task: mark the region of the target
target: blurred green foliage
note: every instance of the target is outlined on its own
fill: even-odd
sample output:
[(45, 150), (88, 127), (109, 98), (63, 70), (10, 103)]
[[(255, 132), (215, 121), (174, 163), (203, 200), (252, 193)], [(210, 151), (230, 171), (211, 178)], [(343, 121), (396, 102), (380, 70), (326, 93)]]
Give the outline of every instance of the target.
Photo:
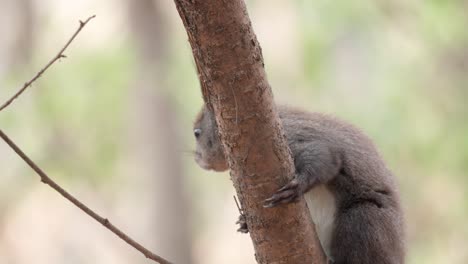
[[(282, 83), (270, 78), (275, 95), (278, 101), (318, 111), (331, 112), (358, 125), (373, 138), (399, 180), (408, 223), (408, 263), (467, 263), (468, 227), (465, 222), (468, 215), (467, 177), (468, 163), (468, 32), (468, 1), (352, 1), (298, 0), (277, 5), (291, 5), (297, 21), (290, 30), (297, 31), (298, 39), (286, 39), (282, 41), (298, 42), (299, 72), (288, 78), (292, 87), (282, 87)], [(52, 174), (73, 181), (83, 181), (83, 177), (98, 184), (111, 181), (114, 174), (118, 174), (118, 163), (123, 150), (121, 140), (126, 134), (126, 117), (129, 89), (135, 70), (135, 54), (129, 40), (113, 42), (108, 44), (88, 49), (71, 48), (68, 58), (54, 66), (26, 93), (0, 115), (0, 125), (29, 153)], [(170, 37), (171, 47), (166, 66), (167, 77), (164, 81), (178, 109), (183, 129), (188, 129), (183, 138), (188, 151), (192, 147), (191, 122), (201, 104), (201, 98), (191, 52), (180, 22), (173, 21), (180, 29)], [(188, 171), (197, 173), (187, 178), (196, 194), (208, 204), (211, 195), (224, 193), (231, 187), (212, 177), (220, 177), (198, 171), (189, 156), (185, 165)], [(11, 93), (35, 71), (21, 69), (8, 75), (0, 84)], [(290, 65), (269, 65), (273, 53), (264, 53), (268, 76), (283, 76)], [(256, 26), (254, 16), (262, 11), (269, 1), (249, 1), (254, 29)], [(41, 52), (28, 69), (37, 69), (52, 55)], [(196, 205), (204, 214), (194, 220), (207, 219), (210, 209)], [(262, 47), (276, 44), (259, 38)], [(278, 8), (277, 13), (280, 19), (282, 10)]]

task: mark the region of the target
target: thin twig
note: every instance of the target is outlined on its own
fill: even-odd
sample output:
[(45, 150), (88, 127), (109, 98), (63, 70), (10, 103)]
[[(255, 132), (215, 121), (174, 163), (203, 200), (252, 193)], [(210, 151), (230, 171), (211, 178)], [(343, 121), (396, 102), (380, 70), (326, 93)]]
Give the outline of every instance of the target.
[(0, 129), (0, 137), (23, 159), (40, 177), (42, 182), (48, 185), (87, 214), (93, 218), (104, 226), (131, 246), (143, 254), (147, 258), (159, 263), (164, 264), (172, 264), (169, 261), (153, 253), (149, 250), (131, 238), (115, 226), (106, 218), (102, 217), (96, 213), (73, 196), (66, 191), (60, 186), (55, 182), (30, 159), (8, 136)]
[(238, 201), (235, 195), (233, 197), (238, 209), (239, 212), (242, 216), (244, 214), (243, 211), (239, 205)]
[(39, 78), (40, 78), (43, 73), (53, 64), (58, 60), (62, 58), (66, 58), (67, 57), (63, 54), (68, 47), (75, 38), (86, 24), (92, 19), (96, 17), (94, 14), (84, 21), (79, 20), (79, 26), (78, 28), (65, 45), (54, 58), (48, 62), (45, 67), (38, 72), (32, 79), (25, 83), (21, 89), (17, 92), (7, 101), (0, 107), (0, 111), (1, 111), (11, 104), (18, 97)]

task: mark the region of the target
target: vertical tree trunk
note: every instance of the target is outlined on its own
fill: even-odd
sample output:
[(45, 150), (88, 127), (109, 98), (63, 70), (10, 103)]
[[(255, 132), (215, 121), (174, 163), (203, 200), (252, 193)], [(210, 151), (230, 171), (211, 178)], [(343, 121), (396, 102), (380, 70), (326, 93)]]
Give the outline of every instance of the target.
[(191, 238), (189, 226), (190, 220), (187, 201), (183, 186), (183, 174), (180, 153), (182, 139), (180, 136), (176, 113), (170, 97), (169, 89), (165, 86), (167, 73), (165, 65), (167, 61), (168, 43), (168, 36), (163, 13), (155, 0), (128, 0), (131, 29), (136, 41), (138, 67), (133, 89), (131, 88), (132, 108), (135, 112), (131, 123), (133, 127), (131, 135), (134, 154), (139, 160), (139, 171), (145, 179), (141, 181), (148, 183), (145, 192), (151, 194), (151, 212), (149, 216), (153, 223), (148, 231), (153, 238), (153, 245), (161, 255), (177, 263), (192, 264), (191, 249)]
[(250, 233), (254, 246), (258, 263), (324, 263), (324, 256), (314, 230), (313, 225), (305, 202), (302, 198), (299, 203), (266, 209), (262, 206), (263, 200), (269, 197), (292, 177), (294, 168), (290, 153), (283, 135), (273, 100), (272, 92), (265, 75), (263, 60), (260, 47), (252, 28), (243, 0), (231, 0), (227, 1), (217, 0), (208, 1), (196, 0), (174, 0), (188, 34), (199, 76), (205, 101), (215, 114), (221, 137), (228, 159), (231, 171), (231, 176), (242, 206), (245, 211)]
[(16, 70), (24, 70), (24, 66), (30, 63), (36, 43), (35, 42), (35, 25), (37, 18), (37, 16), (34, 4), (32, 0), (0, 0), (0, 34), (1, 38), (0, 45), (0, 56), (1, 60), (0, 65), (0, 80), (5, 73), (13, 72)]
[(34, 4), (32, 0), (15, 0), (16, 8), (16, 14), (19, 19), (17, 27), (17, 35), (13, 49), (13, 65), (20, 67), (23, 67), (24, 64), (28, 63), (32, 56), (33, 48), (35, 45), (34, 40), (36, 14)]

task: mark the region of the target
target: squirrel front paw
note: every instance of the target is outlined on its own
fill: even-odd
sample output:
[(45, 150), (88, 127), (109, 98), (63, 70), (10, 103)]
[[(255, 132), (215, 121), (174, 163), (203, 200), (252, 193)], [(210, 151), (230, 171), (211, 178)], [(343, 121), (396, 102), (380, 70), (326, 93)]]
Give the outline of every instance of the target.
[(294, 179), (280, 189), (272, 196), (264, 201), (264, 205), (263, 206), (267, 208), (274, 207), (280, 204), (290, 203), (298, 201), (298, 198), (302, 195), (302, 191), (300, 187), (300, 185), (296, 178)]

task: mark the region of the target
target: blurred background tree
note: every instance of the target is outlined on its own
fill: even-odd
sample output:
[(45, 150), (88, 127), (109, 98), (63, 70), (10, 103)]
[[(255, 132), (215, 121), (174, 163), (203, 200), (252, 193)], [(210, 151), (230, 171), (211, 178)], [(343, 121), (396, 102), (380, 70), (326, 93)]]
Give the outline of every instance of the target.
[[(0, 0), (0, 101), (4, 101), (52, 57), (75, 28), (77, 20), (96, 13), (97, 17), (80, 35), (67, 52), (68, 58), (56, 65), (11, 107), (0, 113), (0, 126), (45, 170), (68, 189), (157, 253), (179, 263), (255, 263), (250, 238), (234, 232), (238, 212), (232, 199), (234, 192), (228, 176), (202, 171), (193, 162), (192, 120), (202, 103), (198, 81), (186, 35), (172, 1), (118, 1)], [(366, 0), (357, 2), (250, 0), (248, 4), (253, 25), (263, 49), (267, 72), (277, 101), (311, 110), (332, 113), (357, 124), (373, 138), (399, 179), (408, 225), (408, 263), (468, 263), (468, 227), (465, 223), (468, 216), (467, 178), (468, 162), (468, 30), (468, 1), (430, 1)], [(0, 143), (1, 184), (0, 189), (0, 263), (150, 263), (42, 184), (5, 144)]]

